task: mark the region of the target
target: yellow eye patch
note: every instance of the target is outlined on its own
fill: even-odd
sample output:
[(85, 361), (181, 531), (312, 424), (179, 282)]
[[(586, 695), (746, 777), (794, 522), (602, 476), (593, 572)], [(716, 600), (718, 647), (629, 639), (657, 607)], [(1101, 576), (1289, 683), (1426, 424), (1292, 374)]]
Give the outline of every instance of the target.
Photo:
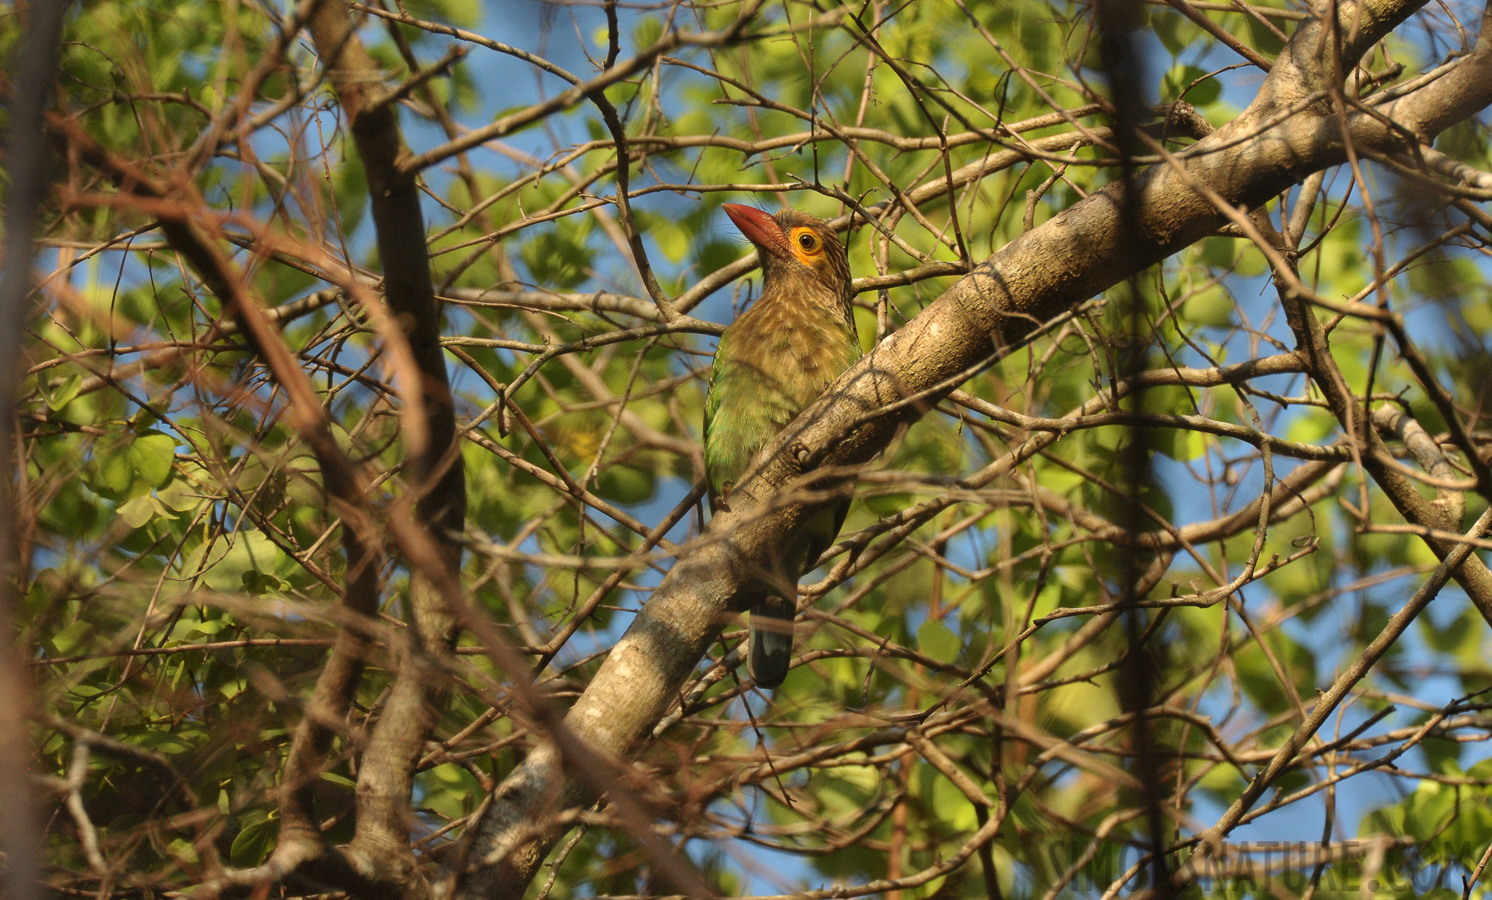
[(813, 257), (819, 255), (822, 250), (822, 242), (812, 229), (804, 228), (799, 228), (792, 231), (791, 238), (794, 252), (802, 257)]

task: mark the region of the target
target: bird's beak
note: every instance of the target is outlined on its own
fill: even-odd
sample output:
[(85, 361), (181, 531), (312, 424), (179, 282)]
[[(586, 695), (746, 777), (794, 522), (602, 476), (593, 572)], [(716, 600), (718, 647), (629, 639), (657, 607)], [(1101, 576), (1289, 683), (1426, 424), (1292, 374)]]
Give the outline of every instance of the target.
[(758, 249), (786, 258), (791, 256), (791, 251), (786, 238), (777, 222), (767, 213), (756, 208), (734, 203), (725, 203), (723, 209), (737, 227)]

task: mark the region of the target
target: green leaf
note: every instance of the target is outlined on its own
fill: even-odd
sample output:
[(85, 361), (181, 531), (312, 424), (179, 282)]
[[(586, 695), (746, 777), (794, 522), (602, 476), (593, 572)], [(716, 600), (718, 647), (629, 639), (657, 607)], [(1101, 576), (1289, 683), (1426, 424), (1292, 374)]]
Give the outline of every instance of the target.
[(956, 659), (962, 647), (959, 637), (940, 620), (930, 619), (920, 626), (917, 633), (917, 643), (919, 652), (932, 659), (942, 663), (949, 663)]
[(142, 495), (133, 498), (120, 505), (117, 510), (117, 514), (132, 528), (138, 529), (143, 527), (158, 515), (170, 515), (151, 495)]
[(172, 841), (168, 847), (168, 853), (178, 861), (191, 865), (195, 865), (199, 862), (199, 858), (192, 843), (185, 839), (179, 838)]
[(1197, 459), (1206, 454), (1208, 435), (1185, 428), (1169, 429), (1167, 434), (1156, 442), (1155, 446), (1162, 454), (1178, 461), (1187, 462)]
[(655, 480), (652, 475), (629, 466), (612, 466), (599, 474), (597, 481), (597, 493), (606, 499), (623, 504), (635, 504), (644, 502), (652, 496), (655, 488)]
[(445, 763), (432, 768), (431, 773), (438, 779), (448, 784), (463, 784), (469, 777), (468, 773), (461, 767), (453, 763)]
[(241, 572), (242, 589), (245, 593), (255, 596), (259, 596), (283, 590), (285, 586), (279, 578), (272, 574), (255, 570)]
[(1182, 33), (1183, 27), (1187, 25), (1184, 19), (1168, 10), (1154, 10), (1150, 12), (1151, 29), (1165, 48), (1173, 54), (1179, 53), (1187, 48), (1191, 35)]
[(193, 487), (183, 480), (177, 479), (157, 491), (157, 497), (163, 505), (178, 512), (185, 512), (194, 510), (203, 505), (204, 500)]
[(1200, 292), (1186, 300), (1182, 306), (1180, 314), (1182, 319), (1199, 325), (1224, 328), (1232, 326), (1235, 305), (1231, 297), (1221, 288), (1214, 287)]
[(139, 435), (131, 442), (126, 455), (139, 478), (152, 488), (160, 488), (170, 477), (175, 458), (176, 441), (169, 436), (155, 431), (150, 431)]
[(1167, 98), (1181, 99), (1198, 106), (1203, 106), (1213, 103), (1220, 97), (1222, 88), (1220, 81), (1215, 78), (1205, 78), (1207, 71), (1194, 66), (1178, 66), (1171, 69), (1162, 80), (1161, 95)]
[(880, 782), (879, 771), (872, 766), (844, 765), (833, 770), (833, 775), (825, 779), (817, 795), (831, 814), (849, 814), (862, 810), (875, 795)]
[(1316, 443), (1321, 441), (1336, 429), (1336, 421), (1329, 411), (1313, 408), (1300, 410), (1291, 420), (1286, 429), (1286, 439), (1294, 442), (1307, 443)]
[(45, 379), (38, 379), (38, 383), (43, 386), (43, 391), (47, 405), (54, 411), (60, 410), (77, 397), (82, 384), (82, 374), (76, 372), (51, 387), (49, 391), (45, 386)]
[(292, 560), (262, 532), (246, 529), (241, 531), (227, 544), (221, 541), (201, 545), (188, 555), (185, 565), (190, 571), (202, 570), (205, 583), (217, 590), (232, 591), (268, 592), (281, 589), (282, 585), (279, 581), (271, 582), (260, 578), (259, 574), (283, 573), (292, 567)]
[(102, 458), (97, 459), (98, 477), (95, 484), (102, 493), (114, 495), (124, 494), (133, 483), (135, 472), (127, 453), (104, 453)]
[(87, 621), (79, 620), (72, 623), (51, 636), (50, 643), (55, 653), (61, 656), (71, 655), (80, 651), (91, 643), (91, 639), (93, 632), (93, 625)]
[(267, 854), (278, 828), (270, 821), (262, 821), (245, 826), (233, 840), (230, 851), (231, 860), (235, 866), (246, 867), (256, 865), (263, 861)]
[(938, 810), (943, 824), (950, 828), (960, 832), (973, 832), (978, 826), (975, 808), (969, 799), (950, 781), (940, 774), (932, 781), (931, 798), (933, 808)]
[(684, 259), (690, 248), (690, 235), (675, 222), (664, 220), (659, 223), (652, 232), (652, 236), (660, 250), (670, 262), (677, 263)]
[(208, 636), (216, 635), (226, 628), (233, 627), (234, 623), (226, 619), (215, 619), (213, 620), (201, 622), (194, 626), (189, 636), (195, 636), (197, 635)]

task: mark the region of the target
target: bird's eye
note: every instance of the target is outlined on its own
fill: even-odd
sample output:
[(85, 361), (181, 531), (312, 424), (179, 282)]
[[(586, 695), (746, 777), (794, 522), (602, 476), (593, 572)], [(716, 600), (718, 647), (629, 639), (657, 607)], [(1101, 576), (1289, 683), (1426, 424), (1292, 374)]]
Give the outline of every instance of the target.
[(819, 248), (820, 244), (819, 240), (811, 231), (803, 230), (798, 233), (797, 238), (798, 246), (804, 251), (810, 253), (816, 252)]

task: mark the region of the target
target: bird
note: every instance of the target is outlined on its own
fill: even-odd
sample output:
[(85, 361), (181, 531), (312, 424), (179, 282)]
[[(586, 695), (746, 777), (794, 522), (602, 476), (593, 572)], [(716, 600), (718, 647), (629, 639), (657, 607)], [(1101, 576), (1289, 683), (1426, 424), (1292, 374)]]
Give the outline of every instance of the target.
[[(732, 487), (760, 462), (772, 440), (862, 354), (853, 314), (852, 278), (846, 249), (826, 222), (796, 209), (784, 208), (774, 215), (743, 204), (725, 203), (722, 208), (742, 234), (755, 246), (763, 272), (760, 297), (727, 327), (720, 338), (711, 369), (705, 411), (704, 458), (712, 512), (727, 508)], [(771, 690), (785, 679), (791, 659), (796, 597), (769, 596), (754, 603), (750, 613), (748, 671), (756, 685)], [(803, 539), (781, 559), (783, 583), (795, 582), (835, 540), (850, 506), (848, 498), (817, 513), (806, 525)]]

